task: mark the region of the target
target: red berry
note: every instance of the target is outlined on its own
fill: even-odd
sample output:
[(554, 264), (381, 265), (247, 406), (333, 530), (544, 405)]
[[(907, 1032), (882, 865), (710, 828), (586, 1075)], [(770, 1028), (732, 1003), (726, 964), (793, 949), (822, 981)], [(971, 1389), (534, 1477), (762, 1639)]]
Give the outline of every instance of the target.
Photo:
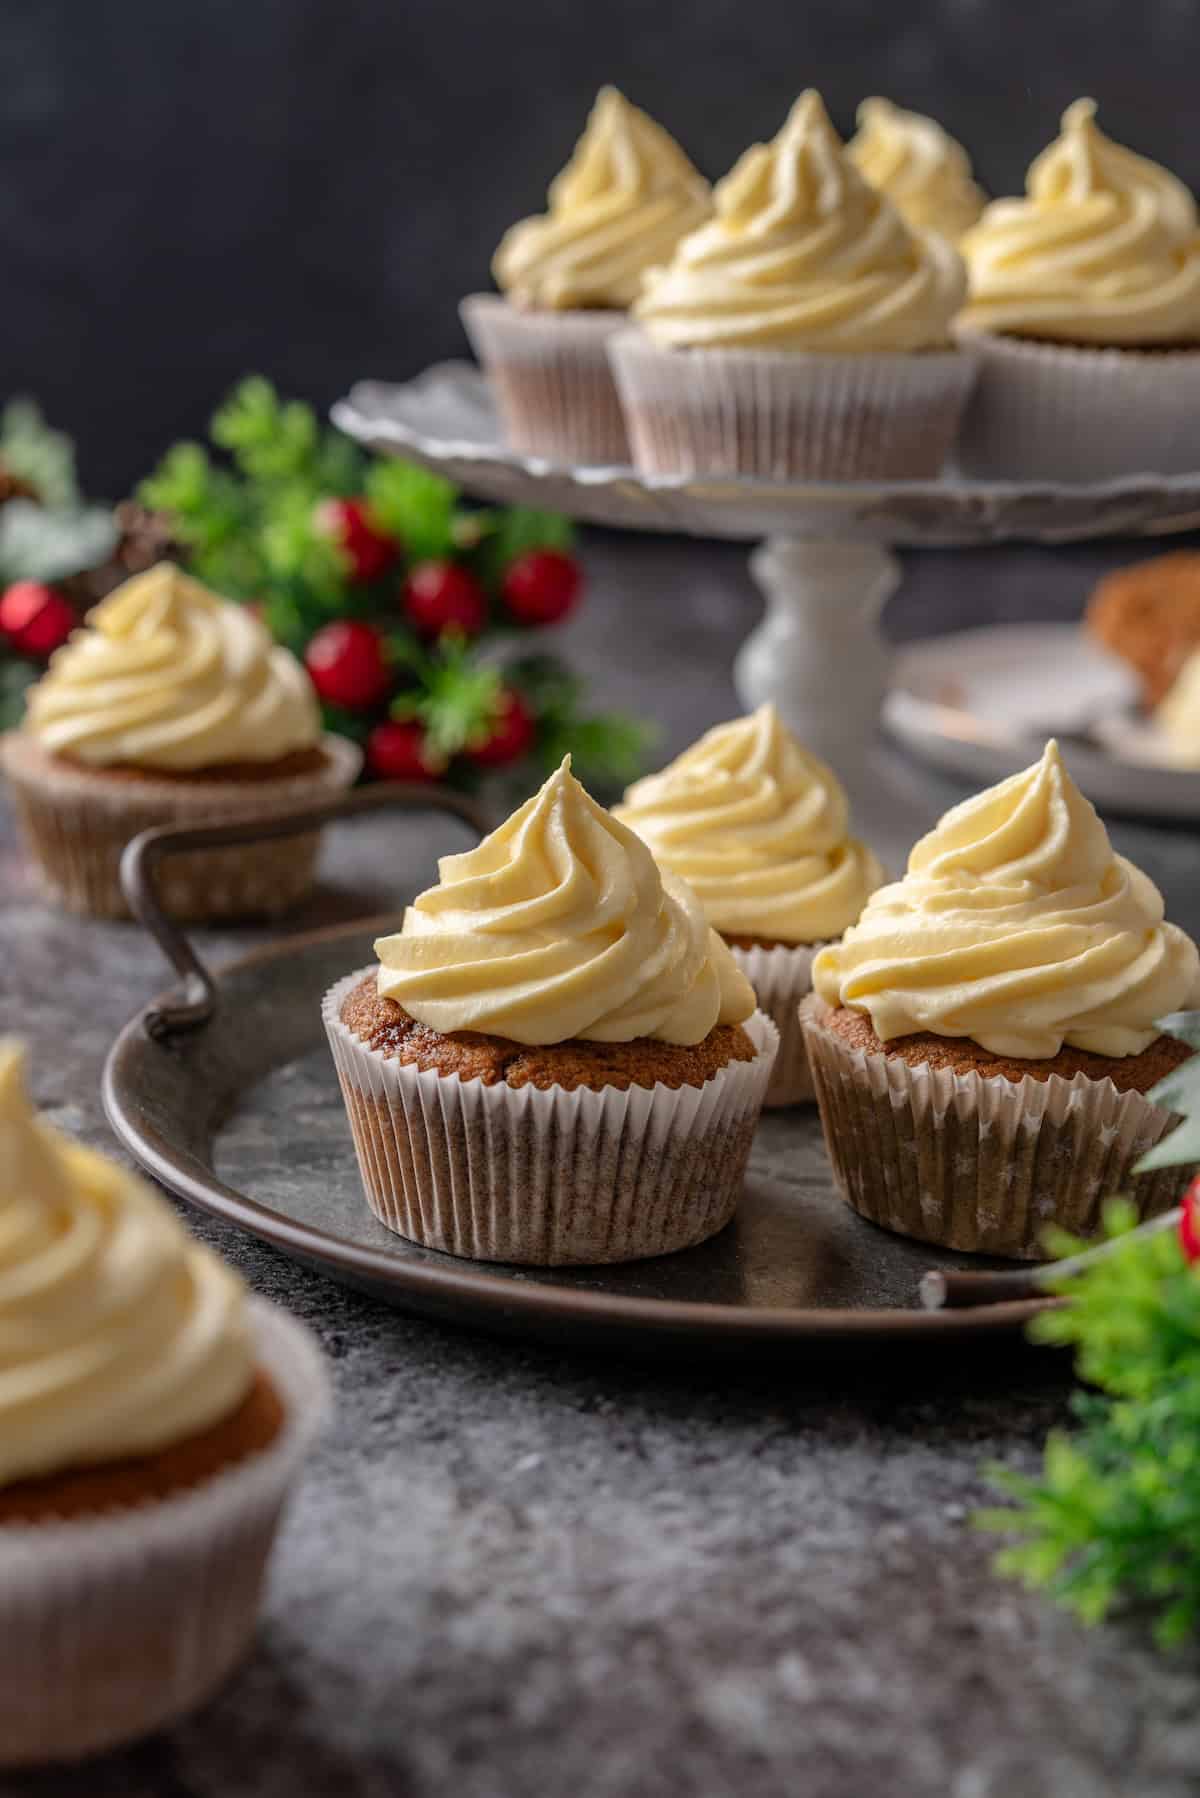
[(0, 598), (0, 630), (18, 652), (29, 656), (45, 658), (64, 643), (77, 622), (74, 611), (66, 599), (50, 586), (31, 580), (23, 580), (10, 585)]
[(367, 583), (378, 579), (394, 566), (400, 555), (400, 545), (377, 527), (373, 519), (368, 502), (360, 498), (332, 498), (318, 503), (315, 516), (316, 525), (335, 542), (346, 557), (354, 581)]
[(469, 753), (476, 764), (488, 768), (503, 767), (518, 760), (532, 748), (536, 732), (536, 721), (525, 700), (513, 689), (506, 689), (501, 694), (490, 732), (484, 741), (470, 748)]
[(428, 781), (438, 779), (442, 770), (429, 750), (424, 729), (415, 720), (382, 722), (372, 729), (366, 742), (366, 762), (369, 772), (384, 780)]
[(390, 686), (391, 678), (380, 637), (370, 625), (359, 620), (341, 620), (326, 625), (314, 634), (305, 652), (305, 664), (319, 696), (327, 702), (353, 711), (367, 710), (382, 699)]
[(414, 565), (404, 582), (403, 595), (405, 611), (414, 628), (422, 635), (434, 638), (454, 629), (469, 638), (478, 635), (487, 621), (487, 601), (483, 588), (474, 575), (460, 564), (447, 560), (429, 560)]
[(508, 611), (518, 621), (533, 626), (551, 624), (561, 620), (573, 609), (582, 588), (582, 574), (577, 560), (561, 551), (544, 549), (528, 551), (517, 557), (505, 572), (503, 594)]
[(1179, 1225), (1179, 1239), (1188, 1263), (1200, 1263), (1200, 1174), (1193, 1178), (1185, 1192), (1182, 1202), (1182, 1212)]

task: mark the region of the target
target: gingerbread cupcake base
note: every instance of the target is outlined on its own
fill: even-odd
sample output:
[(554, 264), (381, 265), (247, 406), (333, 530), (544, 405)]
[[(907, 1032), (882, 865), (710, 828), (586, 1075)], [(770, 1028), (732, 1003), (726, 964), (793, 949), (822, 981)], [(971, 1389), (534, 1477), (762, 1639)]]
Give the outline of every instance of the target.
[[(232, 770), (226, 775), (162, 776), (150, 772), (92, 769), (46, 753), (28, 733), (17, 731), (0, 740), (0, 758), (25, 844), (48, 896), (71, 912), (104, 919), (129, 916), (119, 881), (120, 858), (126, 845), (144, 830), (160, 826), (189, 827), (269, 818), (290, 809), (330, 798), (353, 785), (362, 762), (359, 749), (341, 737), (325, 736), (310, 765), (298, 770), (291, 761), (279, 771)], [(157, 883), (164, 909), (178, 921), (197, 922), (228, 918), (279, 915), (300, 902), (312, 887), (320, 840), (316, 831), (274, 842), (190, 852), (163, 862)]]
[[(1045, 1233), (1052, 1224), (1083, 1238), (1099, 1233), (1104, 1201), (1119, 1193), (1131, 1198), (1143, 1219), (1157, 1215), (1174, 1205), (1189, 1177), (1187, 1169), (1168, 1169), (1135, 1178), (1133, 1166), (1173, 1126), (1173, 1115), (1150, 1102), (1134, 1084), (1122, 1091), (1108, 1073), (1066, 1062), (1062, 1073), (1048, 1063), (1022, 1073), (974, 1045), (940, 1038), (941, 1058), (922, 1058), (922, 1047), (879, 1043), (862, 1019), (847, 1025), (814, 994), (801, 1009), (827, 1148), (841, 1195), (863, 1216), (886, 1229), (956, 1250), (1028, 1260), (1045, 1258)], [(1148, 1083), (1188, 1054), (1182, 1046), (1148, 1055), (1140, 1074)], [(1119, 1074), (1119, 1064), (1090, 1058)]]
[[(367, 1203), (386, 1227), (429, 1248), (479, 1260), (541, 1266), (622, 1262), (672, 1252), (700, 1242), (726, 1225), (737, 1206), (752, 1139), (779, 1041), (774, 1025), (759, 1011), (740, 1029), (714, 1033), (694, 1050), (672, 1051), (670, 1045), (558, 1045), (575, 1068), (581, 1064), (580, 1050), (595, 1048), (603, 1059), (622, 1047), (635, 1059), (659, 1049), (682, 1059), (660, 1062), (653, 1084), (638, 1084), (627, 1061), (610, 1080), (598, 1060), (590, 1075), (598, 1084), (542, 1084), (533, 1076), (511, 1081), (494, 1062), (496, 1038), (438, 1040), (482, 1059), (447, 1069), (447, 1050), (427, 1043), (428, 1055), (373, 1035), (351, 999), (375, 970), (353, 972), (326, 993), (322, 1014), (348, 1111)], [(553, 1068), (556, 1051), (501, 1045), (532, 1062), (534, 1071)], [(697, 1054), (722, 1064), (698, 1080)], [(752, 1050), (747, 1059), (737, 1042), (743, 1032)]]
[[(54, 1511), (84, 1491), (67, 1477), (54, 1498), (54, 1480), (26, 1482), (17, 1515), (0, 1522), (0, 1768), (79, 1760), (141, 1737), (178, 1719), (214, 1695), (248, 1649), (257, 1620), (265, 1568), (287, 1493), (327, 1413), (328, 1387), (319, 1351), (307, 1330), (271, 1306), (256, 1300), (249, 1309), (263, 1381), (242, 1421), (178, 1448), (170, 1492), (159, 1494), (157, 1474), (128, 1486), (134, 1464), (113, 1470), (114, 1486), (91, 1490), (101, 1508), (83, 1506), (65, 1518)], [(195, 1461), (181, 1490), (179, 1457)]]

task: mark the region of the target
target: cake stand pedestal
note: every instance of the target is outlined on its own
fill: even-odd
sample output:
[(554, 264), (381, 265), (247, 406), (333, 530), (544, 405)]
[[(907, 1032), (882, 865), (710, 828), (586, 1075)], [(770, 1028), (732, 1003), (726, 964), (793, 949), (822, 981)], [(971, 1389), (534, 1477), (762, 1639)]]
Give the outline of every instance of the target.
[(800, 739), (835, 766), (846, 782), (865, 832), (874, 824), (883, 842), (911, 841), (917, 812), (929, 819), (891, 759), (875, 753), (875, 732), (892, 657), (879, 628), (882, 608), (901, 580), (892, 548), (973, 547), (1019, 541), (1063, 544), (1112, 536), (1159, 535), (1200, 527), (1200, 472), (1181, 476), (1137, 475), (1095, 485), (966, 481), (949, 475), (933, 480), (833, 484), (712, 477), (646, 477), (627, 467), (561, 466), (508, 449), (482, 372), (471, 362), (440, 363), (405, 385), (360, 381), (331, 414), (339, 428), (374, 450), (403, 456), (448, 477), (468, 492), (503, 504), (541, 507), (609, 527), (758, 542), (749, 566), (765, 597), (766, 615), (736, 657), (733, 678), (747, 708), (771, 699)]

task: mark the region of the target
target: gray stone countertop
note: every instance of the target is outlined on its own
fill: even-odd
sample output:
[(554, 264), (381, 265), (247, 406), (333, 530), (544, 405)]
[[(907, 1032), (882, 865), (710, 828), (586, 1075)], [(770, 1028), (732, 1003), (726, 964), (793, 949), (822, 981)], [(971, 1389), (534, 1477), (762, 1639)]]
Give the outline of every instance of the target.
[[(990, 1544), (969, 1527), (991, 1460), (1032, 1468), (1047, 1430), (1065, 1419), (1069, 1366), (1019, 1347), (899, 1359), (889, 1351), (846, 1363), (810, 1353), (719, 1367), (569, 1354), (410, 1320), (299, 1268), (222, 1224), (188, 1218), (262, 1293), (310, 1322), (331, 1356), (338, 1412), (289, 1513), (255, 1653), (212, 1707), (169, 1734), (81, 1770), (0, 1779), (2, 1798), (434, 1798), (627, 1798), (776, 1794), (786, 1798), (1185, 1798), (1200, 1769), (1200, 1687), (1194, 1655), (1162, 1660), (1132, 1623), (1089, 1632), (989, 1571)], [(758, 608), (739, 550), (595, 536), (588, 544), (593, 591), (562, 646), (594, 675), (597, 698), (659, 717), (665, 755), (735, 709), (728, 664)], [(80, 924), (38, 901), (6, 822), (0, 829), (0, 1024), (30, 1039), (36, 1095), (65, 1129), (111, 1149), (96, 1090), (103, 1057), (118, 1027), (165, 980), (157, 951), (131, 926)], [(1099, 568), (1140, 553), (1129, 544), (1114, 551), (951, 553), (914, 558), (888, 620), (897, 636), (1005, 617), (1072, 616)], [(437, 830), (402, 848), (381, 823), (362, 822), (330, 833), (323, 894), (293, 926), (373, 911), (429, 875)], [(1164, 886), (1172, 916), (1200, 930), (1200, 855), (1194, 833), (1121, 825), (1114, 836)], [(908, 775), (934, 815), (962, 790), (926, 775)], [(255, 938), (245, 932), (206, 939), (233, 952)]]

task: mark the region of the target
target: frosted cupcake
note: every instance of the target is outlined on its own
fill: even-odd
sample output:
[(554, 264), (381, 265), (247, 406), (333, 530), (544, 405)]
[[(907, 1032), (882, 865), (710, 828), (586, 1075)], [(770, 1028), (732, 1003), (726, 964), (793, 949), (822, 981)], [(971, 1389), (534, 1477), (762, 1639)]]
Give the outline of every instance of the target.
[(1112, 851), (1103, 823), (1072, 781), (1052, 741), (1037, 765), (951, 810), (912, 850), (905, 879), (874, 894), (857, 925), (815, 959), (804, 1023), (827, 1146), (843, 1196), (873, 1223), (956, 1249), (1036, 1259), (1049, 1223), (1087, 1237), (1098, 1229), (1103, 1200), (1127, 1192), (1147, 1218), (1174, 1204), (1188, 1171), (1168, 1169), (1135, 1179), (1133, 1166), (1175, 1121), (1145, 1095), (1191, 1053), (1182, 1042), (1162, 1034), (1157, 1020), (1200, 1001), (1200, 958), (1191, 939), (1164, 919), (1162, 898), (1146, 876)]
[[(48, 671), (29, 691), (22, 727), (2, 740), (2, 762), (26, 844), (48, 892), (70, 910), (108, 918), (127, 915), (118, 876), (121, 853), (132, 837), (153, 826), (188, 826), (261, 818), (326, 799), (353, 783), (360, 764), (359, 752), (342, 738), (322, 735), (319, 709), (307, 673), (247, 609), (221, 599), (168, 562), (126, 582), (88, 614), (87, 621), (52, 658)], [(270, 844), (190, 853), (162, 863), (158, 887), (168, 910), (182, 919), (277, 913), (301, 900), (311, 887), (319, 840), (314, 833)]]
[(861, 103), (857, 115), (858, 131), (845, 148), (847, 155), (867, 181), (891, 200), (910, 229), (920, 233), (935, 231), (955, 242), (978, 220), (987, 198), (973, 178), (970, 160), (964, 148), (930, 117), (903, 109), (882, 98), (869, 98)]
[(849, 834), (847, 796), (829, 767), (803, 749), (781, 723), (773, 705), (765, 704), (752, 715), (714, 728), (661, 772), (635, 783), (613, 814), (644, 838), (659, 864), (689, 883), (780, 1033), (780, 1047), (765, 1105), (788, 1106), (814, 1096), (798, 1005), (811, 989), (811, 964), (817, 948), (852, 925), (885, 875), (873, 852)]
[(711, 213), (710, 188), (667, 132), (610, 86), (603, 88), (569, 163), (549, 188), (547, 214), (519, 222), (504, 235), (493, 262), (493, 274), (503, 296), (472, 295), (462, 303), (462, 318), (478, 357), (488, 371), (510, 442), (515, 449), (561, 462), (627, 463), (629, 452), (622, 415), (605, 354), (605, 339), (621, 326), (649, 268), (670, 258), (679, 239)]
[(328, 1404), (320, 1358), (307, 1332), (274, 1308), (249, 1299), (235, 1274), (188, 1236), (168, 1206), (139, 1179), (35, 1119), (25, 1095), (21, 1054), (11, 1040), (0, 1047), (0, 1768), (79, 1758), (162, 1727), (210, 1697), (245, 1653), (255, 1624), (265, 1566), (287, 1492)]
[(1195, 201), (1186, 187), (1166, 170), (1105, 138), (1095, 123), (1096, 103), (1083, 98), (1063, 114), (1062, 135), (1030, 165), (1024, 198), (995, 200), (960, 244), (969, 272), (969, 301), (961, 316), (959, 334), (982, 358), (979, 382), (959, 446), (962, 465), (971, 475), (1091, 481), (1140, 471), (1187, 472), (1200, 460), (1200, 243)]
[(647, 473), (829, 480), (916, 477), (937, 473), (949, 451), (973, 376), (972, 358), (951, 346), (951, 321), (965, 293), (965, 276), (955, 249), (941, 236), (911, 234), (889, 201), (867, 184), (847, 156), (815, 91), (802, 95), (773, 143), (751, 147), (714, 191), (715, 219), (683, 239), (666, 269), (650, 276), (633, 312), (640, 328), (615, 334), (608, 345), (637, 465)]
[(645, 843), (594, 802), (570, 773), (569, 758), (538, 792), (475, 850), (439, 862), (439, 881), (407, 910), (402, 931), (375, 943), (379, 966), (350, 974), (327, 993), (322, 1012), (349, 1113), (368, 1204), (386, 1226), (431, 1248), (481, 1259), (540, 1265), (619, 1262), (681, 1249), (712, 1235), (732, 1217), (777, 1046), (776, 1028), (755, 1008), (754, 993), (686, 886), (659, 872)]

